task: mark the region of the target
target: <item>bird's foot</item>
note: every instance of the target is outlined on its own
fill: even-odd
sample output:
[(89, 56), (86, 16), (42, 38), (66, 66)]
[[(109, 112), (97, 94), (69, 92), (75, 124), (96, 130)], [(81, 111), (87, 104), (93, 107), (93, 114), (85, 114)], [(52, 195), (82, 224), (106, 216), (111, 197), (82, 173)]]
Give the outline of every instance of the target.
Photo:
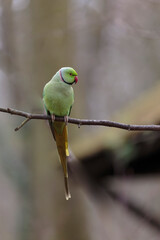
[(52, 114), (51, 115), (52, 122), (56, 121), (55, 120), (55, 116), (56, 115)]
[(67, 126), (68, 123), (68, 116), (64, 116), (64, 121)]

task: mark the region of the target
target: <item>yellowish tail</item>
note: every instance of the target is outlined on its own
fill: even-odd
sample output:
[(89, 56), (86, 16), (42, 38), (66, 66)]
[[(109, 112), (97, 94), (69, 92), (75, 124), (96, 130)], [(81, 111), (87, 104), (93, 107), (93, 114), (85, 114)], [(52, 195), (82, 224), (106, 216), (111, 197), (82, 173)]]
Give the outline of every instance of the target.
[(64, 175), (65, 193), (66, 200), (67, 200), (72, 197), (71, 196), (69, 189), (68, 178), (67, 161), (67, 156), (69, 156), (68, 143), (68, 136), (67, 127), (64, 123), (58, 122), (54, 122), (54, 133), (57, 147), (60, 159), (61, 164), (63, 169)]

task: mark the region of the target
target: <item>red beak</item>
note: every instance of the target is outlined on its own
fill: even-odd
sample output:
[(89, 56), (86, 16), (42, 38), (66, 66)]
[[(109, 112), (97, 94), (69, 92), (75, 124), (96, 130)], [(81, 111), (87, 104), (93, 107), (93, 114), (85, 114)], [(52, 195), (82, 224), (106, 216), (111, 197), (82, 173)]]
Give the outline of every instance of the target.
[(78, 76), (74, 76), (76, 77), (74, 78), (75, 84), (78, 82)]

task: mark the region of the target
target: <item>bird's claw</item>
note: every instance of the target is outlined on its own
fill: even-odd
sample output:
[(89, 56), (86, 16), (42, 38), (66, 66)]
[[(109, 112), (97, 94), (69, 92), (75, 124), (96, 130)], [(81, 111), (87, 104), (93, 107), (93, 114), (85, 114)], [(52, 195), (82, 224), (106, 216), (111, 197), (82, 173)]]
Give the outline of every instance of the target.
[(56, 121), (55, 120), (55, 116), (56, 115), (52, 114), (51, 115), (52, 122)]
[(68, 116), (64, 116), (64, 121), (67, 126), (68, 123)]

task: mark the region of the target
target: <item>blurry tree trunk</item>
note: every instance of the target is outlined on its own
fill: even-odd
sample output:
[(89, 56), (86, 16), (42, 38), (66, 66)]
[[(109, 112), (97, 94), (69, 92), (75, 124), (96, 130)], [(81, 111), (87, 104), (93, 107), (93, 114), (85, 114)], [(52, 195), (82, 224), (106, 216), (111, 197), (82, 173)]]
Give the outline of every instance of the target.
[[(1, 218), (0, 227), (0, 237), (3, 239), (14, 240), (21, 239), (25, 240), (30, 238), (31, 228), (30, 220), (31, 218), (31, 204), (29, 180), (28, 169), (28, 165), (22, 160), (27, 159), (27, 151), (23, 148), (23, 144), (25, 144), (25, 134), (15, 135), (13, 129), (15, 124), (19, 124), (15, 121), (13, 125), (6, 116), (1, 116), (0, 139), (0, 148), (1, 156), (0, 160), (1, 178), (0, 190), (1, 194), (0, 205)], [(19, 32), (17, 31), (14, 13), (13, 14), (12, 3), (14, 1), (8, 0), (0, 0), (0, 7), (1, 12), (0, 19), (0, 34), (1, 32), (0, 41), (0, 84), (1, 82), (0, 98), (1, 106), (13, 106), (14, 102), (20, 105), (24, 99), (20, 97), (22, 89), (18, 85), (19, 68), (17, 68), (18, 64), (18, 58), (20, 46), (17, 48), (15, 39)], [(16, 78), (17, 82), (14, 81)]]
[[(35, 220), (36, 226), (34, 239), (42, 240), (63, 239), (67, 240), (74, 239), (88, 239), (88, 232), (85, 226), (85, 217), (86, 215), (84, 210), (80, 211), (83, 207), (84, 203), (83, 199), (78, 197), (74, 188), (71, 187), (72, 197), (70, 201), (65, 201), (64, 190), (63, 176), (57, 153), (55, 149), (55, 144), (48, 127), (44, 122), (39, 123), (34, 125), (33, 138), (33, 148), (32, 148), (34, 159), (33, 166), (33, 170), (35, 209)], [(42, 91), (45, 84), (60, 67), (65, 66), (72, 66), (72, 54), (70, 54), (71, 44), (69, 40), (67, 29), (68, 25), (68, 0), (49, 1), (37, 0), (31, 2), (32, 16), (32, 23), (34, 36), (33, 40), (34, 44), (34, 61), (33, 65), (34, 81), (34, 87), (38, 93), (38, 94), (42, 96)]]

